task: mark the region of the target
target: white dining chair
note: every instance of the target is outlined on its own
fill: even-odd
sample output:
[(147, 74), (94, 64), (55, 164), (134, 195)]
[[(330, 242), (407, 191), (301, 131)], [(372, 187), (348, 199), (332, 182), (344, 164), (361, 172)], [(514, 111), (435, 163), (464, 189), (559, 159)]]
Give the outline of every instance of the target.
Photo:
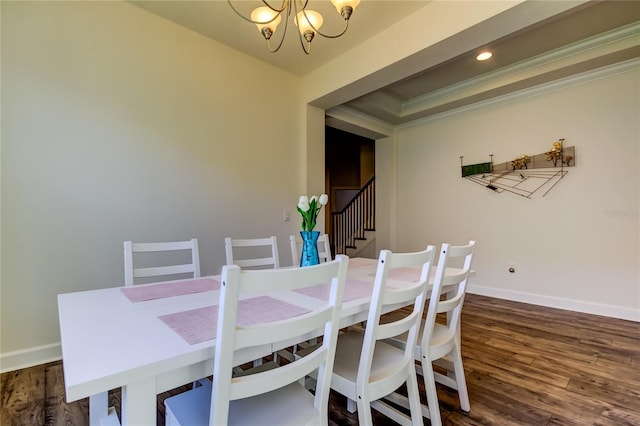
[[(471, 240), (467, 245), (457, 246), (442, 244), (426, 316), (421, 325), (420, 338), (414, 347), (406, 334), (392, 338), (386, 341), (400, 348), (413, 347), (415, 359), (421, 363), (416, 368), (417, 373), (423, 378), (427, 399), (428, 407), (422, 406), (424, 416), (430, 418), (432, 425), (442, 425), (436, 388), (436, 382), (458, 391), (460, 406), (463, 411), (471, 411), (461, 351), (460, 326), (462, 310), (476, 242)], [(388, 399), (394, 402), (406, 406), (407, 400), (395, 393)], [(447, 374), (441, 374), (433, 369), (434, 364), (447, 370)], [(437, 314), (445, 314), (446, 324), (436, 321)]]
[[(393, 253), (386, 249), (380, 253), (368, 317), (365, 328), (353, 328), (339, 335), (331, 387), (339, 393), (356, 402), (359, 425), (372, 425), (371, 408), (375, 409), (398, 423), (418, 425), (423, 425), (414, 359), (413, 348), (400, 349), (385, 342), (385, 340), (404, 333), (408, 334), (408, 342), (417, 342), (418, 334), (424, 306), (431, 267), (435, 256), (435, 247), (429, 245), (426, 250), (412, 253)], [(406, 382), (410, 408), (410, 418), (385, 402), (383, 398), (396, 390)], [(415, 281), (398, 281), (389, 279), (389, 271), (395, 268), (421, 268), (420, 278)], [(381, 323), (381, 315), (389, 310), (401, 306), (412, 306), (411, 312), (396, 321)]]
[(236, 264), (243, 269), (249, 268), (254, 269), (279, 268), (280, 264), (278, 252), (277, 238), (274, 236), (264, 238), (258, 238), (242, 239), (227, 237), (225, 239), (225, 243), (226, 265)]
[[(244, 269), (276, 269), (280, 267), (277, 241), (277, 237), (273, 236), (264, 238), (245, 238), (245, 239), (226, 237), (225, 242), (226, 265), (236, 265)], [(238, 366), (235, 373), (242, 374), (247, 374), (255, 369), (242, 369)], [(288, 351), (282, 350), (280, 354), (287, 359), (293, 358)], [(262, 359), (255, 359), (252, 367), (256, 368), (262, 365)], [(277, 352), (273, 354), (273, 363), (277, 363), (279, 354)], [(270, 365), (265, 368), (271, 368)]]
[[(330, 246), (329, 237), (326, 233), (324, 234), (320, 234), (318, 238), (318, 253), (320, 262), (326, 262), (332, 259), (331, 247)], [(302, 240), (299, 235), (290, 235), (289, 239), (290, 243), (292, 259), (292, 266), (299, 266), (301, 261), (300, 256), (301, 254)]]
[[(167, 242), (139, 243), (135, 243), (131, 241), (124, 241), (124, 264), (125, 286), (133, 286), (137, 279), (152, 278), (156, 279), (160, 277), (164, 280), (171, 279), (182, 275), (194, 278), (200, 277), (200, 267), (198, 241), (196, 237), (187, 241)], [(166, 257), (168, 254), (176, 256), (180, 256), (180, 252), (187, 252), (188, 263), (172, 263), (168, 265), (160, 266), (149, 266), (141, 267), (135, 261), (134, 257), (143, 256), (147, 257), (152, 256), (159, 258), (163, 262), (167, 261)]]
[[(326, 234), (320, 234), (317, 241), (318, 253), (320, 262), (327, 262), (332, 260), (331, 248), (329, 241), (329, 236)], [(290, 235), (289, 239), (292, 257), (292, 266), (299, 266), (301, 261), (300, 256), (301, 254), (302, 240), (299, 235)], [(305, 348), (317, 344), (317, 339), (314, 338), (295, 346), (293, 349), (294, 354), (300, 348)]]
[[(212, 383), (185, 392), (165, 400), (167, 426), (242, 425), (328, 425), (328, 406), (330, 387), (340, 316), (340, 308), (347, 270), (348, 257), (341, 255), (334, 261), (303, 268), (285, 268), (274, 270), (242, 270), (236, 265), (224, 266), (222, 272), (219, 312), (217, 318), (217, 330)], [(240, 295), (263, 294), (266, 287), (271, 292), (290, 291), (318, 285), (329, 282), (331, 287), (329, 300), (317, 299), (317, 306), (306, 306), (309, 312), (286, 319), (237, 326)], [(321, 346), (308, 356), (270, 370), (239, 377), (232, 376), (233, 366), (240, 362), (237, 357), (253, 348), (285, 342), (304, 340), (307, 336), (319, 332), (323, 337)], [(306, 390), (298, 381), (315, 370), (318, 378), (315, 395)]]
[[(159, 279), (166, 280), (174, 279), (178, 276), (189, 278), (196, 278), (200, 277), (199, 247), (197, 238), (184, 241), (167, 242), (135, 243), (131, 241), (124, 241), (124, 264), (125, 286), (133, 286), (137, 279), (148, 279), (152, 277), (155, 281)], [(163, 266), (152, 266), (138, 267), (135, 260), (138, 256), (143, 257), (154, 257), (153, 264), (163, 263)], [(175, 263), (179, 261), (174, 259), (169, 263), (167, 256), (182, 256), (184, 262), (184, 258), (188, 259), (189, 263)], [(193, 382), (193, 386), (204, 383), (207, 379), (201, 379)], [(146, 263), (152, 260), (145, 258)]]

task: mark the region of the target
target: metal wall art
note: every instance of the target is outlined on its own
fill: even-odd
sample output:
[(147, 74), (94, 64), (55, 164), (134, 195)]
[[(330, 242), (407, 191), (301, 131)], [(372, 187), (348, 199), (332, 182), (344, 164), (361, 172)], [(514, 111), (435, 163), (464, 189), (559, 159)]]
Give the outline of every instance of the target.
[(533, 155), (524, 154), (511, 161), (499, 164), (493, 164), (493, 154), (490, 155), (490, 162), (467, 165), (463, 165), (463, 156), (460, 157), (461, 161), (462, 177), (498, 193), (506, 191), (528, 198), (532, 198), (536, 195), (541, 194), (545, 196), (568, 172), (566, 168), (575, 166), (575, 146), (564, 147), (564, 138), (554, 142), (550, 150), (544, 153)]

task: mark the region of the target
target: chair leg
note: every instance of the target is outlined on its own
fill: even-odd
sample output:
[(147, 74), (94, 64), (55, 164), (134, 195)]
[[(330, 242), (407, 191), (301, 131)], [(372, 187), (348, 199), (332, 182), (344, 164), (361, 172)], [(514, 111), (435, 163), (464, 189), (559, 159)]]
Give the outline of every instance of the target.
[(347, 398), (347, 411), (352, 414), (356, 412), (357, 410), (357, 406), (354, 400)]
[(452, 351), (452, 357), (453, 361), (458, 394), (459, 394), (460, 406), (463, 411), (468, 412), (470, 411), (470, 404), (463, 363), (459, 346), (455, 345)]
[(369, 401), (362, 398), (358, 398), (357, 402), (358, 420), (360, 426), (373, 426), (372, 413), (371, 407)]
[(89, 426), (99, 426), (102, 418), (107, 417), (108, 413), (108, 392), (102, 392), (102, 393), (94, 395), (89, 398)]
[(409, 403), (411, 418), (411, 422), (413, 426), (423, 426), (422, 411), (417, 380), (417, 376), (414, 368), (411, 368), (406, 384)]
[(422, 374), (424, 382), (430, 418), (432, 426), (440, 426), (442, 425), (435, 379), (433, 368), (430, 360), (423, 356), (422, 361)]

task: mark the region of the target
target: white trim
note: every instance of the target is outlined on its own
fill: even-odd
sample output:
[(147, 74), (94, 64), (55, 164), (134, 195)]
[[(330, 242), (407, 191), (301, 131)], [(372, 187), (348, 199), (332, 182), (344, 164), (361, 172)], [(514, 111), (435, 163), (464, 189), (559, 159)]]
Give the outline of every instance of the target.
[(608, 317), (637, 322), (640, 322), (640, 309), (636, 310), (619, 306), (595, 303), (571, 299), (567, 299), (530, 293), (484, 286), (480, 285), (469, 284), (468, 293), (525, 303), (548, 307), (561, 309)]
[(467, 105), (403, 124), (397, 126), (398, 129), (403, 128), (408, 128), (444, 118), (450, 116), (496, 104), (508, 102), (518, 99), (523, 99), (540, 95), (567, 88), (572, 86), (589, 82), (619, 74), (628, 72), (632, 72), (640, 69), (640, 59), (635, 58), (581, 73), (510, 93)]
[[(466, 105), (405, 123), (396, 125), (395, 126), (343, 105), (332, 108), (326, 111), (326, 119), (332, 119), (364, 128), (381, 134), (390, 136), (394, 134), (394, 129), (408, 128), (454, 115), (493, 105), (540, 95), (596, 80), (627, 72), (631, 72), (640, 69), (640, 59), (635, 58), (620, 62), (534, 86)], [(346, 130), (377, 140), (378, 136), (365, 135), (351, 129)]]
[(61, 342), (29, 348), (10, 352), (0, 353), (0, 373), (3, 373), (55, 361), (62, 359), (61, 346)]
[[(325, 122), (333, 127), (339, 128), (371, 139), (378, 139), (393, 136), (395, 127), (391, 124), (360, 112), (344, 105), (340, 105), (325, 111)], [(359, 127), (369, 132), (365, 132), (351, 129), (344, 129), (340, 126), (336, 125), (336, 121), (344, 123), (353, 127)]]

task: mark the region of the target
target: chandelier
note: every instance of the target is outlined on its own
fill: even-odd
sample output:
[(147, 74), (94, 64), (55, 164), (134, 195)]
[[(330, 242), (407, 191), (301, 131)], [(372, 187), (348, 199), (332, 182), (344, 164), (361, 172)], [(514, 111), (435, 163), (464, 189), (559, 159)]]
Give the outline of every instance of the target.
[[(287, 30), (289, 17), (293, 16), (294, 23), (298, 28), (298, 36), (303, 50), (308, 55), (311, 49), (311, 42), (316, 34), (329, 38), (337, 38), (343, 35), (347, 30), (350, 17), (361, 0), (330, 0), (345, 22), (344, 30), (334, 35), (321, 33), (320, 28), (323, 24), (323, 16), (318, 12), (307, 8), (310, 0), (282, 0), (280, 6), (274, 6), (267, 0), (262, 0), (263, 6), (254, 9), (249, 18), (245, 16), (234, 7), (231, 0), (227, 0), (234, 12), (244, 19), (256, 25), (259, 31), (266, 40), (268, 49), (272, 52), (277, 52), (282, 46)], [(272, 46), (271, 39), (282, 19), (283, 14), (285, 22), (281, 38), (274, 49)]]

